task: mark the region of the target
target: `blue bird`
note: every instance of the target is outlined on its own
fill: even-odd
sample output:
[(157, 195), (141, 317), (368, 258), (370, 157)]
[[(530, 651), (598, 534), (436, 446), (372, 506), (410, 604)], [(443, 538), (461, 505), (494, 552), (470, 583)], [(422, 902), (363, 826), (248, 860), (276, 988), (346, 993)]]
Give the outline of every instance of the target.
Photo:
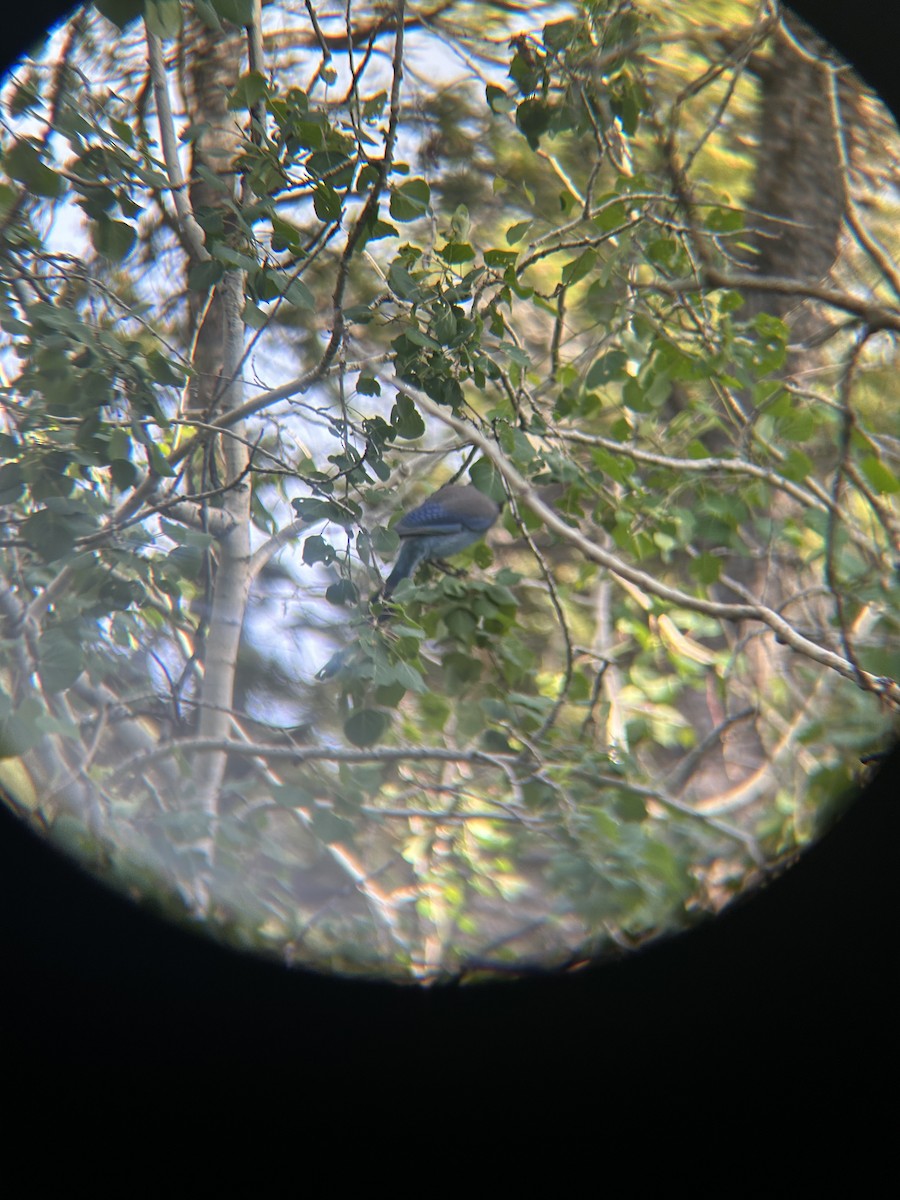
[(394, 527), (402, 540), (399, 556), (384, 586), (383, 595), (388, 598), (402, 579), (412, 576), (421, 563), (452, 556), (480, 540), (497, 519), (502, 509), (495, 501), (471, 485), (447, 485), (438, 490), (420, 505), (403, 516)]

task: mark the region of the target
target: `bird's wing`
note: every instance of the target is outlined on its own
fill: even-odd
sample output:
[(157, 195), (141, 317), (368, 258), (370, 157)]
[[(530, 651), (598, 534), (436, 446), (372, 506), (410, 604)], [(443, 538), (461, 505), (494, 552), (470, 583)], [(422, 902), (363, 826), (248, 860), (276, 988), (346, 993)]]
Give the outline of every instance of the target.
[(460, 532), (465, 526), (459, 519), (443, 513), (438, 506), (431, 506), (426, 503), (403, 517), (394, 527), (400, 537), (417, 536), (445, 535)]

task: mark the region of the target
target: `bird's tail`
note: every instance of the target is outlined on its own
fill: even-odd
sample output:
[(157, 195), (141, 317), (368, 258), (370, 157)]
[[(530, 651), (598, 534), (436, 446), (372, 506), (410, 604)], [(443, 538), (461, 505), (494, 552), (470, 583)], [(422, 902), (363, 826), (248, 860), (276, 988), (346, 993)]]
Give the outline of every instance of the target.
[(398, 557), (390, 574), (385, 582), (382, 593), (385, 598), (389, 598), (398, 584), (413, 573), (420, 559), (419, 548), (415, 539), (410, 539), (403, 542)]

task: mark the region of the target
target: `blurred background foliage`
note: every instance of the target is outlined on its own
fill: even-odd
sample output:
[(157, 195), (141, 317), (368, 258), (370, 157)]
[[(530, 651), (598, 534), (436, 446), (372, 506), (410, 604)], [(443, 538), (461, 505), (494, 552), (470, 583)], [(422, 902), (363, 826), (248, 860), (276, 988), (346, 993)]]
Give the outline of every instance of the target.
[[(106, 0), (79, 10), (4, 81), (0, 199), (2, 423), (0, 427), (0, 781), (11, 805), (105, 877), (239, 944), (326, 969), (419, 980), (560, 965), (625, 949), (709, 913), (786, 862), (819, 831), (892, 732), (897, 704), (898, 414), (897, 132), (886, 110), (811, 31), (775, 4), (740, 0), (680, 2), (254, 4), (252, 0)], [(398, 544), (393, 518), (447, 481), (468, 481), (506, 502), (501, 524), (453, 563), (461, 576), (428, 567), (384, 603), (377, 589)]]

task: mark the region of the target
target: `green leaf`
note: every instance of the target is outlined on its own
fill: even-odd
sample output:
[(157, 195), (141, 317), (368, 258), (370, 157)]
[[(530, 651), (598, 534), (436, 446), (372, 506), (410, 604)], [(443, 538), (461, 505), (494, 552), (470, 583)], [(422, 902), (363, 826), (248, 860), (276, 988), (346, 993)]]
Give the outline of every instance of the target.
[(468, 208), (465, 204), (459, 204), (456, 208), (451, 218), (450, 227), (451, 232), (450, 241), (459, 242), (465, 240), (469, 233), (471, 226), (471, 220)]
[(391, 424), (401, 438), (408, 440), (413, 440), (423, 436), (426, 430), (425, 425), (413, 401), (405, 394), (401, 392), (398, 395), (391, 414)]
[(84, 653), (80, 645), (72, 641), (62, 630), (51, 629), (38, 639), (37, 648), (38, 671), (43, 687), (50, 692), (60, 692), (71, 686), (84, 669)]
[(9, 462), (0, 466), (0, 506), (11, 504), (21, 496), (25, 489), (25, 485), (22, 470), (20, 464), (16, 462)]
[(592, 249), (587, 249), (576, 259), (570, 262), (562, 270), (562, 284), (568, 286), (576, 283), (587, 276), (593, 270), (597, 260), (597, 252)]
[(258, 264), (255, 258), (238, 250), (224, 241), (214, 241), (210, 247), (211, 252), (215, 259), (229, 266), (252, 271), (256, 269)]
[(39, 96), (35, 88), (28, 79), (15, 86), (9, 101), (9, 110), (13, 116), (18, 116), (35, 107), (39, 101)]
[(396, 227), (376, 216), (368, 220), (363, 227), (360, 243), (360, 247), (371, 241), (379, 240), (386, 237), (399, 237), (399, 232)]
[(419, 329), (415, 326), (410, 326), (405, 331), (404, 335), (408, 342), (427, 349), (437, 350), (441, 349), (440, 343)]
[(204, 553), (198, 546), (190, 545), (179, 545), (172, 549), (166, 557), (167, 576), (171, 579), (181, 579), (193, 580), (198, 577), (202, 569), (204, 557)]
[(456, 338), (458, 329), (457, 319), (453, 310), (448, 307), (438, 312), (432, 324), (432, 331), (436, 339), (443, 345), (448, 345)]
[(291, 502), (297, 517), (311, 524), (320, 521), (332, 521), (345, 527), (352, 525), (356, 519), (354, 514), (335, 502), (315, 497), (296, 498)]
[(349, 579), (341, 579), (326, 588), (325, 598), (328, 603), (338, 607), (342, 607), (356, 604), (359, 599), (359, 591)]
[(780, 473), (785, 477), (795, 482), (801, 482), (813, 472), (813, 463), (810, 457), (797, 448), (792, 448), (780, 465)]
[(342, 213), (342, 200), (339, 194), (330, 186), (326, 183), (321, 182), (314, 188), (313, 199), (314, 207), (317, 217), (321, 220), (327, 222), (339, 220)]
[(132, 21), (141, 16), (144, 10), (144, 0), (95, 0), (95, 7), (105, 18), (122, 30)]
[(348, 718), (344, 725), (344, 733), (351, 744), (361, 748), (373, 745), (382, 740), (391, 722), (390, 715), (382, 710), (372, 709), (361, 709)]
[(322, 842), (326, 844), (348, 841), (352, 838), (353, 826), (351, 822), (335, 813), (330, 808), (314, 805), (311, 825), (313, 833)]
[(422, 299), (422, 291), (419, 285), (400, 260), (396, 259), (391, 263), (388, 274), (388, 281), (392, 290), (401, 300), (414, 302)]
[(418, 670), (409, 663), (402, 661), (394, 663), (393, 672), (394, 679), (397, 685), (407, 691), (412, 691), (419, 695), (427, 691), (425, 682)]
[(365, 100), (362, 107), (362, 114), (364, 118), (368, 120), (379, 117), (384, 110), (387, 100), (387, 95), (386, 91), (381, 91)]
[(614, 379), (620, 379), (624, 378), (628, 357), (624, 350), (616, 349), (607, 352), (594, 361), (585, 378), (585, 386), (588, 390), (602, 385)]
[(261, 268), (248, 276), (248, 289), (252, 289), (252, 293), (261, 304), (273, 300), (281, 295), (284, 282), (278, 271)]
[(91, 223), (91, 241), (98, 253), (112, 262), (120, 262), (127, 258), (135, 243), (136, 232), (133, 226), (127, 223), (107, 218), (102, 218)]
[(321, 535), (313, 535), (305, 539), (302, 557), (304, 562), (309, 565), (319, 562), (327, 564), (333, 561), (336, 556), (334, 548)]
[(356, 390), (360, 395), (374, 395), (376, 396), (381, 394), (381, 386), (378, 380), (373, 376), (367, 373), (361, 372), (357, 381)]
[(476, 618), (468, 609), (454, 608), (444, 615), (444, 622), (449, 633), (460, 641), (469, 642), (477, 626)]
[(16, 141), (5, 154), (3, 160), (6, 172), (14, 179), (22, 183), (34, 194), (52, 198), (58, 197), (63, 191), (63, 179), (42, 161), (39, 150), (31, 140), (22, 138)]
[(787, 441), (806, 441), (812, 436), (816, 427), (816, 419), (812, 411), (808, 408), (792, 407), (777, 422), (777, 430), (780, 437)]
[(154, 349), (148, 352), (146, 356), (151, 375), (155, 382), (165, 386), (183, 386), (185, 373), (180, 363), (169, 360), (158, 350)]
[(182, 6), (180, 0), (146, 0), (144, 15), (147, 28), (159, 38), (175, 38), (180, 34), (182, 26)]
[(532, 222), (529, 220), (516, 223), (508, 228), (506, 232), (506, 239), (509, 244), (513, 245), (521, 241), (531, 228)]
[(401, 222), (419, 219), (427, 214), (430, 197), (430, 188), (426, 180), (417, 176), (403, 182), (399, 187), (392, 190), (390, 200), (390, 212), (392, 217)]
[(642, 822), (646, 817), (646, 801), (638, 795), (628, 792), (615, 794), (613, 805), (616, 815), (625, 822)]
[(706, 226), (711, 232), (724, 233), (736, 232), (744, 229), (745, 225), (744, 215), (738, 209), (718, 208), (711, 208), (706, 219)]
[(863, 457), (860, 463), (860, 468), (868, 481), (878, 493), (891, 494), (900, 491), (900, 479), (874, 454)]
[(514, 608), (518, 607), (518, 603), (517, 599), (507, 586), (499, 584), (495, 582), (487, 585), (485, 593), (492, 603), (503, 608)]
[(253, 0), (211, 0), (212, 6), (220, 17), (238, 26), (248, 26), (252, 24), (254, 7)]
[(386, 683), (376, 689), (376, 698), (379, 708), (396, 708), (398, 704), (407, 693), (407, 690), (402, 683)]
[(240, 78), (229, 99), (229, 110), (236, 110), (252, 109), (263, 99), (267, 97), (269, 93), (268, 83), (264, 75), (258, 72), (249, 72)]
[(447, 685), (448, 694), (458, 694), (465, 686), (474, 682), (478, 679), (481, 673), (481, 663), (470, 654), (458, 653), (445, 655), (443, 662)]
[(163, 450), (156, 443), (152, 442), (146, 447), (152, 470), (161, 477), (174, 477), (176, 473), (175, 469), (171, 466)]
[(109, 464), (110, 474), (114, 487), (120, 491), (125, 491), (134, 484), (137, 474), (137, 470), (133, 463), (126, 459), (112, 459)]
[(536, 90), (541, 77), (541, 66), (542, 60), (528, 47), (517, 50), (510, 65), (509, 75), (516, 84), (521, 94), (528, 95)]
[(294, 278), (284, 290), (284, 298), (295, 306), (312, 312), (317, 307), (315, 297), (307, 285), (300, 278)]
[(270, 318), (266, 312), (248, 298), (245, 302), (242, 311), (242, 320), (245, 325), (252, 329), (258, 330), (265, 328), (268, 323)]
[(34, 697), (27, 697), (17, 710), (9, 714), (0, 724), (0, 759), (19, 757), (41, 741), (42, 731), (39, 723), (46, 715), (42, 706)]
[(630, 81), (624, 76), (619, 76), (622, 81), (618, 94), (613, 93), (611, 97), (611, 107), (614, 115), (618, 117), (626, 136), (631, 137), (636, 133), (644, 98), (641, 88), (637, 84)]
[(471, 245), (467, 243), (448, 242), (441, 248), (437, 251), (440, 257), (449, 264), (456, 264), (470, 261), (475, 258), (475, 252)]
[(218, 16), (210, 0), (191, 0), (193, 8), (201, 22), (214, 32), (221, 32), (223, 28)]
[(735, 290), (721, 292), (719, 299), (719, 308), (722, 313), (725, 314), (738, 310), (745, 304), (745, 298), (741, 293)]
[(287, 250), (298, 252), (300, 248), (300, 231), (296, 226), (279, 216), (273, 214), (271, 218), (272, 230), (272, 249), (276, 252)]
[(504, 89), (492, 84), (488, 84), (485, 90), (486, 100), (488, 105), (492, 112), (499, 114), (511, 113), (516, 108), (516, 102), (510, 97)]
[(720, 577), (723, 563), (720, 557), (707, 552), (703, 552), (689, 562), (689, 568), (692, 575), (700, 584), (709, 585), (717, 582)]
[(651, 411), (651, 407), (644, 387), (637, 379), (629, 378), (622, 389), (622, 398), (624, 405), (633, 411), (643, 413)]
[(546, 132), (550, 125), (552, 110), (545, 100), (537, 98), (530, 98), (522, 101), (516, 109), (516, 123), (533, 150), (538, 149), (541, 135)]
[(41, 508), (28, 517), (21, 527), (21, 532), (26, 544), (38, 553), (45, 562), (52, 562), (64, 556), (72, 549), (75, 539), (80, 532), (71, 520), (46, 508)]
[(333, 150), (321, 150), (311, 154), (305, 163), (310, 176), (322, 179), (327, 176), (326, 183), (334, 188), (346, 188), (351, 184), (353, 176), (354, 166), (353, 160), (344, 152)]
[(213, 288), (222, 278), (224, 274), (224, 267), (221, 263), (214, 260), (210, 260), (192, 265), (188, 273), (188, 285), (191, 291), (206, 292)]
[(492, 462), (484, 458), (479, 458), (470, 466), (469, 475), (471, 481), (478, 489), (498, 502), (505, 502), (507, 498), (501, 476)]
[(648, 244), (646, 251), (647, 258), (652, 262), (661, 266), (671, 266), (678, 253), (679, 248), (678, 244), (674, 239), (658, 238)]
[(582, 29), (582, 23), (575, 19), (569, 18), (545, 25), (543, 31), (543, 41), (546, 48), (557, 52), (573, 45)]
[(593, 222), (602, 232), (608, 232), (625, 224), (629, 218), (623, 202), (617, 199), (612, 200), (608, 198), (598, 205), (599, 210), (593, 218)]

